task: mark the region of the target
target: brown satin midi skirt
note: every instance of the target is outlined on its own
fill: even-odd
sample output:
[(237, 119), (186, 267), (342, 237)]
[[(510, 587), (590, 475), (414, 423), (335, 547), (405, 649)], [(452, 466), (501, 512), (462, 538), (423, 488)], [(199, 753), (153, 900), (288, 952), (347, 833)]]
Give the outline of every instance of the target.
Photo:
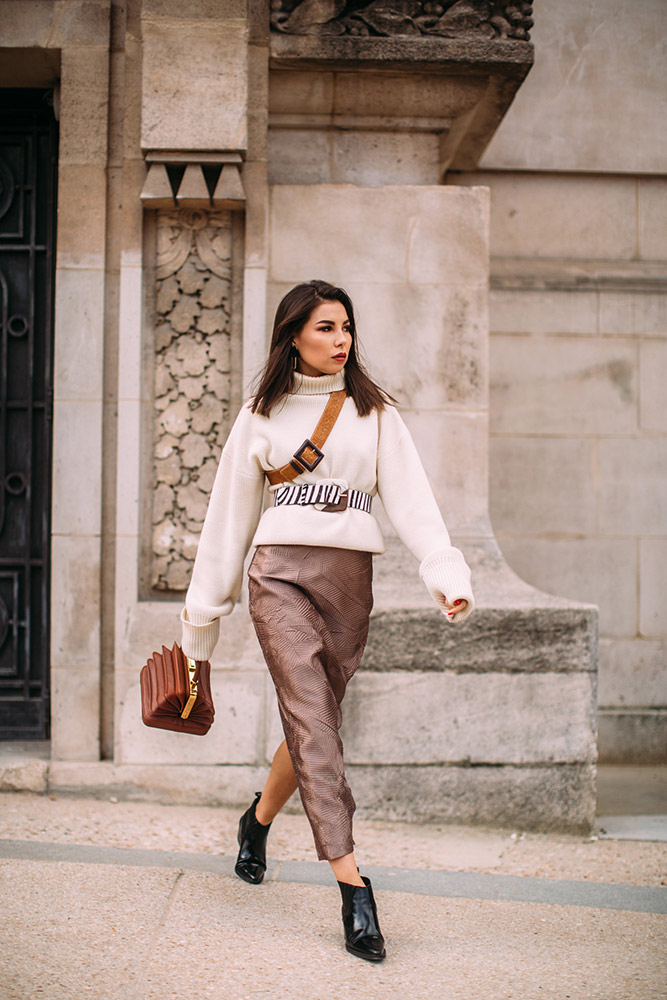
[(341, 704), (347, 684), (356, 670), (365, 647), (372, 604), (372, 553), (354, 550), (308, 545), (258, 545), (249, 569), (249, 609), (269, 671), (274, 682), (281, 719), (303, 806), (312, 830), (318, 858), (330, 860), (353, 852), (352, 818), (356, 805), (344, 773), (343, 747), (339, 732), (342, 722)]

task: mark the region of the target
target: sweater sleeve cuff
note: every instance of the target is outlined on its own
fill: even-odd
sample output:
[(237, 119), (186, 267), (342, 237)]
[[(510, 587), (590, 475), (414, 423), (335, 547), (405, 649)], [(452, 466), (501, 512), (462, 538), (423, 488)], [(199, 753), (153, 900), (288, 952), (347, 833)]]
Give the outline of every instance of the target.
[[(461, 623), (471, 614), (474, 607), (474, 599), (471, 587), (471, 572), (461, 551), (453, 546), (449, 548), (432, 552), (421, 561), (419, 568), (419, 574), (432, 597), (450, 623)], [(464, 609), (449, 617), (445, 597), (450, 603), (464, 598), (468, 603)]]
[(182, 639), (181, 644), (184, 654), (196, 660), (210, 660), (219, 637), (220, 625), (220, 618), (210, 620), (201, 615), (193, 614), (191, 621), (186, 608), (181, 611)]

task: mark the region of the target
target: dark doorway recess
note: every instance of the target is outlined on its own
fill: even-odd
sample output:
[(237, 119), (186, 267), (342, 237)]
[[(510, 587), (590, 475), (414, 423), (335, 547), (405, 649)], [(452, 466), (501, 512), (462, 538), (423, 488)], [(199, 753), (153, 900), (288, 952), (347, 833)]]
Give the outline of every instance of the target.
[(58, 127), (53, 112), (52, 91), (0, 89), (0, 740), (48, 739), (49, 731), (49, 625), (53, 346), (53, 305)]

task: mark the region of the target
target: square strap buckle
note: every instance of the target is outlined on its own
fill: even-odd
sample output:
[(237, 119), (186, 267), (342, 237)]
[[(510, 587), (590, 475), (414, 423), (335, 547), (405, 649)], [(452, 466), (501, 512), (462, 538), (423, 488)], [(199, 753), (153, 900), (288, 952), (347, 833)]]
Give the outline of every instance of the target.
[(349, 497), (348, 491), (346, 488), (341, 494), (339, 500), (335, 503), (330, 503), (322, 508), (322, 512), (339, 512), (348, 509)]
[[(298, 463), (304, 467), (307, 471), (312, 472), (320, 463), (324, 457), (324, 453), (309, 439), (306, 439), (297, 451), (294, 453), (293, 458)], [(315, 453), (316, 457), (314, 461), (310, 462), (305, 458), (304, 453), (307, 449)]]

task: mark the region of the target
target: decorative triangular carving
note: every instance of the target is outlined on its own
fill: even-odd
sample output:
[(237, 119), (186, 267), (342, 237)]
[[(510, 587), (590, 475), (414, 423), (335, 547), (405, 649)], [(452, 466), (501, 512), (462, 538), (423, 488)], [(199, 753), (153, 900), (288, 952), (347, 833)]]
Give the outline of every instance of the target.
[(222, 168), (213, 196), (214, 205), (230, 208), (243, 208), (245, 200), (245, 195), (239, 170), (235, 164), (225, 164)]
[(163, 163), (151, 163), (140, 197), (147, 208), (167, 208), (174, 207), (175, 201), (166, 168)]
[(178, 205), (182, 207), (202, 207), (210, 205), (210, 198), (203, 172), (200, 165), (191, 163), (187, 166), (182, 178), (176, 197)]

